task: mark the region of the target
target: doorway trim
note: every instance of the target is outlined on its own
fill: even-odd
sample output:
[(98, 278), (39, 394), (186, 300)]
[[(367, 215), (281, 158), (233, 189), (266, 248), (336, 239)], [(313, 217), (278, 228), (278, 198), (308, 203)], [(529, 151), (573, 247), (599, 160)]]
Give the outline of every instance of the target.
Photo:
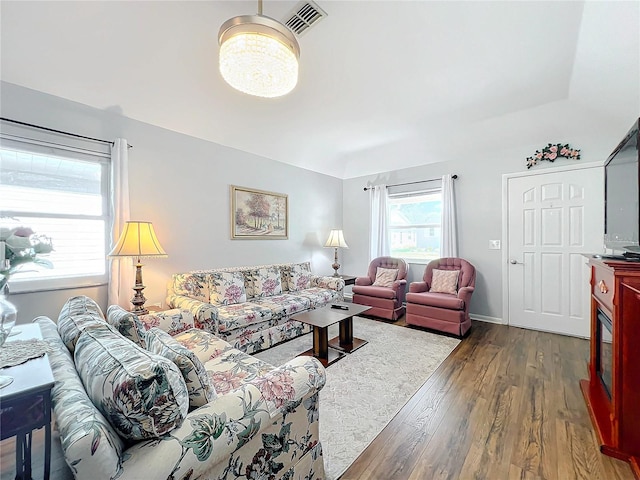
[(530, 171), (502, 174), (502, 253), (501, 257), (502, 267), (502, 323), (506, 325), (510, 325), (509, 310), (509, 263), (508, 226), (508, 183), (510, 179), (520, 177), (526, 177), (551, 173), (571, 171), (599, 167), (604, 167), (604, 161), (600, 161), (571, 165), (544, 168), (534, 171)]

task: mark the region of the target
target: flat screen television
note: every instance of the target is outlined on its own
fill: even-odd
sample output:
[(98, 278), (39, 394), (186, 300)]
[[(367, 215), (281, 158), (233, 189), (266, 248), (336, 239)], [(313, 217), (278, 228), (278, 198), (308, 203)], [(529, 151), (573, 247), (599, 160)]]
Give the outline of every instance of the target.
[(604, 246), (616, 253), (620, 253), (629, 257), (640, 257), (640, 180), (639, 119), (634, 124), (627, 134), (611, 154), (605, 163), (605, 225)]

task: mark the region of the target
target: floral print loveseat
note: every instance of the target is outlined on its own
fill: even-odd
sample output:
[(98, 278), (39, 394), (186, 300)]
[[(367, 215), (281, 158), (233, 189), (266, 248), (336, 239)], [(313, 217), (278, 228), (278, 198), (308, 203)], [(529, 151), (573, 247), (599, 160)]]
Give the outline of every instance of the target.
[(147, 331), (135, 315), (112, 305), (104, 316), (97, 304), (86, 296), (70, 298), (60, 313), (57, 325), (46, 316), (35, 319), (50, 347), (48, 354), (56, 383), (52, 391), (53, 413), (66, 461), (77, 479), (100, 479), (143, 480), (148, 479), (217, 480), (246, 479), (319, 480), (325, 477), (318, 422), (318, 395), (326, 380), (324, 367), (313, 357), (297, 357), (276, 368), (239, 350), (213, 335), (198, 329), (190, 329), (173, 337), (156, 326)]
[(173, 275), (168, 285), (167, 306), (189, 311), (195, 319), (195, 326), (211, 333), (228, 342), (238, 349), (247, 353), (254, 353), (311, 331), (311, 326), (290, 320), (291, 316), (297, 313), (324, 306), (330, 303), (343, 300), (344, 280), (338, 277), (312, 275), (309, 262), (280, 264), (246, 267), (236, 267), (195, 271)]

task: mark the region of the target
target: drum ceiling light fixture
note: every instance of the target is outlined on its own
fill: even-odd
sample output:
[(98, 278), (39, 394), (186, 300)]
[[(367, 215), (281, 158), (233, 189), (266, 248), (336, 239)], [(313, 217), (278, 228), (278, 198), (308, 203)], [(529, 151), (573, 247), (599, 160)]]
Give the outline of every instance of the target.
[(296, 86), (298, 78), (298, 61), (300, 53), (299, 45), (293, 33), (281, 23), (269, 17), (262, 15), (262, 0), (258, 0), (258, 13), (254, 15), (244, 15), (231, 18), (222, 25), (219, 32), (219, 66), (222, 77), (230, 86), (246, 94), (270, 98), (286, 95)]

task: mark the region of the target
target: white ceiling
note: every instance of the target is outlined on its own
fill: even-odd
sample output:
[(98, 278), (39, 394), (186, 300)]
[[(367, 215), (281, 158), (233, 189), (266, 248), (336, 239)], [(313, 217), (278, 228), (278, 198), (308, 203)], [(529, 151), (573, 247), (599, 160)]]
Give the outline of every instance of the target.
[[(257, 1), (95, 1), (77, 2), (1, 1), (1, 79), (102, 109), (114, 109), (131, 118), (343, 179), (439, 161), (467, 152), (488, 149), (494, 144), (528, 145), (553, 132), (548, 113), (559, 106), (579, 123), (586, 112), (604, 122), (616, 124), (621, 135), (640, 111), (640, 2), (521, 1), (316, 1), (329, 15), (300, 37), (301, 61), (299, 84), (290, 95), (275, 100), (241, 95), (223, 82), (218, 71), (217, 29), (231, 16), (256, 13)], [(282, 20), (298, 2), (265, 0), (263, 14)]]

